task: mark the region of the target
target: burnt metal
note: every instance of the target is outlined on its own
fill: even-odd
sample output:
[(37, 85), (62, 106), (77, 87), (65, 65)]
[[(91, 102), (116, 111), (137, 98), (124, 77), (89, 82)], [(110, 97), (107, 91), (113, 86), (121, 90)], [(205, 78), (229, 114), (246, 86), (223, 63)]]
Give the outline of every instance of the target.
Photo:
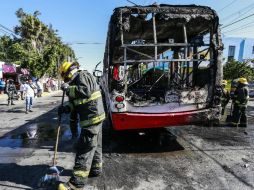
[[(165, 93), (173, 90), (177, 91), (180, 97), (181, 92), (187, 91), (192, 92), (201, 89), (207, 89), (208, 94), (205, 108), (213, 108), (211, 112), (214, 117), (206, 116), (208, 118), (217, 118), (217, 113), (220, 105), (217, 100), (220, 98), (216, 92), (222, 78), (222, 48), (223, 48), (219, 26), (219, 19), (215, 11), (209, 7), (192, 5), (168, 5), (163, 4), (159, 5), (120, 7), (115, 9), (109, 24), (104, 62), (104, 73), (107, 76), (109, 93), (114, 90), (125, 94), (127, 98), (132, 102), (151, 100), (157, 102), (164, 103)], [(119, 74), (121, 73), (121, 80), (114, 82), (115, 66), (119, 67)], [(172, 57), (165, 56), (167, 51), (172, 51)], [(206, 63), (206, 67), (200, 68), (202, 63)], [(167, 68), (164, 67), (164, 63), (168, 64)], [(163, 68), (158, 70), (157, 66), (161, 68), (163, 63)], [(114, 84), (118, 84), (121, 82), (120, 86)]]

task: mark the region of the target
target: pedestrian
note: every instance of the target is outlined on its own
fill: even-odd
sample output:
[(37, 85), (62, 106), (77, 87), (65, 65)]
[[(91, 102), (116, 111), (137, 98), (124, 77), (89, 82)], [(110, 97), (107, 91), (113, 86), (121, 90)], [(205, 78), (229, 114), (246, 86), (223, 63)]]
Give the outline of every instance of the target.
[(36, 81), (33, 81), (32, 84), (34, 91), (34, 98), (38, 96), (38, 87), (37, 89)]
[(33, 103), (33, 99), (35, 95), (34, 88), (35, 90), (35, 86), (34, 86), (32, 81), (30, 78), (29, 81), (25, 84), (24, 89), (26, 95), (25, 99), (26, 97), (26, 112), (24, 113), (28, 114), (28, 110), (30, 112), (32, 112), (32, 108), (31, 110)]
[(49, 92), (50, 94), (51, 90), (51, 77), (49, 78), (48, 79), (46, 83), (47, 92)]
[(51, 81), (51, 87), (52, 91), (55, 91), (56, 89), (56, 83), (54, 78), (52, 78)]
[(247, 105), (249, 98), (249, 94), (248, 83), (246, 79), (247, 78), (239, 78), (238, 83), (238, 85), (235, 91), (234, 90), (233, 102), (234, 106), (232, 120), (232, 126), (237, 127), (247, 127), (247, 120), (246, 111)]
[(79, 117), (79, 124), (81, 128), (81, 134), (80, 134), (76, 148), (76, 152), (75, 165), (73, 169), (73, 173), (68, 183), (60, 183), (57, 190), (67, 190), (72, 189), (83, 188), (86, 183), (88, 176), (97, 176), (101, 174), (102, 170), (102, 140), (101, 133), (102, 123), (105, 117), (100, 89), (96, 82), (95, 78), (86, 70), (79, 70), (79, 64), (76, 62), (64, 62), (59, 69), (60, 74), (66, 83), (62, 83), (61, 89), (64, 90), (69, 98), (69, 100), (65, 106), (60, 106), (58, 112), (59, 114), (72, 112), (74, 110), (76, 111)]
[(9, 106), (11, 102), (11, 105), (15, 105), (13, 101), (15, 94), (17, 94), (17, 92), (15, 84), (13, 79), (9, 79), (6, 86), (6, 92), (8, 96), (8, 103), (7, 105)]
[(4, 79), (0, 79), (0, 94), (3, 94), (4, 93), (6, 84)]
[(43, 87), (40, 81), (39, 80), (38, 78), (35, 83), (37, 88), (37, 97), (41, 97), (42, 95)]
[(25, 83), (23, 82), (21, 82), (20, 87), (21, 100), (24, 100), (24, 93)]
[(230, 93), (226, 88), (227, 82), (226, 80), (222, 80), (222, 87), (221, 85), (222, 89), (221, 104), (222, 108), (221, 115), (224, 115), (225, 111), (225, 109), (230, 99)]

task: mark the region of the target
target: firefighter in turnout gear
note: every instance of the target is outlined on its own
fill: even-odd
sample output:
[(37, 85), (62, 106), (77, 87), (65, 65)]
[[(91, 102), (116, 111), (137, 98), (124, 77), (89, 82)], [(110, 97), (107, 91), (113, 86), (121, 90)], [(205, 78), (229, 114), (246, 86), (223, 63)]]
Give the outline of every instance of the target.
[(6, 92), (8, 96), (8, 106), (9, 106), (11, 102), (11, 105), (15, 105), (13, 101), (15, 94), (17, 94), (17, 92), (13, 79), (9, 79), (9, 80), (6, 86)]
[(238, 85), (234, 93), (233, 101), (234, 105), (232, 122), (232, 126), (237, 127), (247, 127), (247, 120), (246, 111), (247, 105), (249, 98), (249, 90), (247, 86), (248, 84), (247, 80), (244, 78), (239, 78), (238, 83)]
[(75, 165), (73, 169), (73, 173), (68, 183), (60, 183), (57, 190), (82, 189), (87, 181), (88, 176), (97, 176), (101, 174), (102, 170), (102, 136), (101, 132), (103, 120), (105, 119), (105, 115), (103, 105), (100, 89), (96, 82), (95, 78), (86, 70), (79, 70), (79, 66), (77, 62), (72, 63), (70, 62), (65, 62), (60, 66), (59, 71), (65, 83), (61, 87), (66, 93), (69, 98), (69, 100), (63, 107), (59, 107), (58, 114), (67, 113), (77, 113), (79, 117), (79, 124), (81, 128), (81, 133), (78, 140), (76, 151)]
[(222, 80), (222, 91), (221, 102), (222, 110), (221, 115), (224, 115), (226, 106), (228, 103), (230, 99), (230, 93), (226, 88), (227, 82), (226, 80)]

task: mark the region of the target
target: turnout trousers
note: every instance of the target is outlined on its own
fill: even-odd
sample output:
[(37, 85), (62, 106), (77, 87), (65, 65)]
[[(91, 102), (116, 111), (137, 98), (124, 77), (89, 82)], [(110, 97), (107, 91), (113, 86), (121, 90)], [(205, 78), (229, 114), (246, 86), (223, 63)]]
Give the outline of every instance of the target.
[(10, 103), (13, 104), (14, 95), (14, 91), (10, 91), (9, 93), (8, 91), (8, 106)]
[(236, 104), (234, 106), (232, 122), (233, 126), (240, 127), (247, 127), (247, 121), (246, 110), (246, 106), (240, 106)]
[(81, 128), (81, 132), (76, 149), (76, 152), (75, 165), (73, 169), (73, 173), (71, 178), (69, 182), (73, 184), (74, 186), (79, 187), (83, 187), (86, 183), (87, 179), (89, 175), (94, 175), (98, 174), (99, 175), (102, 171), (102, 129), (101, 131), (102, 125), (102, 121), (101, 123), (87, 127), (85, 127)]
[(70, 114), (70, 131), (71, 129), (72, 138), (74, 138), (78, 137), (78, 124), (79, 120), (77, 111), (75, 110), (73, 110)]

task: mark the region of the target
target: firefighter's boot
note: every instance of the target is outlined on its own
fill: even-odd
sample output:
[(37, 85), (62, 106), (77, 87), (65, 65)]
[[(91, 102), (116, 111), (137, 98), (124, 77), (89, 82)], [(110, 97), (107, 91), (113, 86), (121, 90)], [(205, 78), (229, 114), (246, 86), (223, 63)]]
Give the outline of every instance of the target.
[(96, 165), (91, 167), (89, 174), (89, 177), (97, 177), (101, 175), (102, 173), (102, 163), (100, 163), (96, 164)]
[(82, 190), (85, 188), (81, 187), (77, 187), (72, 184), (73, 183), (67, 182), (69, 183), (60, 183), (58, 187), (58, 190)]

